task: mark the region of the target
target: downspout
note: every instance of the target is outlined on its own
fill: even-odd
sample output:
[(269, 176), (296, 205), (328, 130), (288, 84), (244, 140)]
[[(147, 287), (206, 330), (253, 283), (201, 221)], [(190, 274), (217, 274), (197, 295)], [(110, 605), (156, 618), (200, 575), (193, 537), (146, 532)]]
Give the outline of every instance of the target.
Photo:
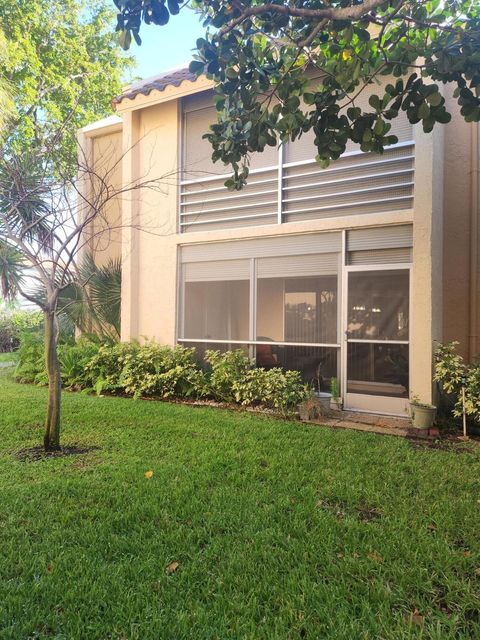
[(471, 204), (470, 231), (470, 263), (469, 292), (470, 296), (469, 323), (469, 356), (470, 362), (477, 354), (478, 322), (478, 259), (479, 255), (478, 240), (478, 229), (480, 180), (479, 169), (480, 135), (480, 130), (479, 123), (472, 123), (471, 134)]

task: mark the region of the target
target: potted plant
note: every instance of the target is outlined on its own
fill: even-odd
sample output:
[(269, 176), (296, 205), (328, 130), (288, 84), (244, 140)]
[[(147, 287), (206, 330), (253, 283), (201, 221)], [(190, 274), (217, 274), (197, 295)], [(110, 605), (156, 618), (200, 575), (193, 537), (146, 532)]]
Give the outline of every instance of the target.
[(328, 392), (321, 390), (323, 379), (321, 375), (321, 364), (319, 364), (316, 370), (316, 374), (312, 381), (312, 390), (314, 395), (320, 402), (325, 409), (329, 411), (331, 404), (332, 394)]
[(342, 409), (342, 401), (339, 392), (339, 385), (337, 377), (332, 377), (330, 381), (331, 400), (330, 403), (332, 409), (338, 411)]
[(419, 429), (428, 429), (432, 427), (435, 421), (436, 413), (436, 407), (430, 404), (422, 403), (417, 396), (413, 396), (410, 400), (410, 410), (413, 426)]

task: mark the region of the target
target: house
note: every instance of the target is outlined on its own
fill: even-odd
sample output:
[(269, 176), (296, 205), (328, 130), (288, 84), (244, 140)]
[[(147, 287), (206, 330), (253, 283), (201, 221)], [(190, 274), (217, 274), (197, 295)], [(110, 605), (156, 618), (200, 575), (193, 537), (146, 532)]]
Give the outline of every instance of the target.
[[(306, 379), (326, 390), (332, 377), (338, 378), (345, 408), (403, 416), (411, 394), (427, 403), (433, 401), (432, 368), (436, 341), (459, 340), (468, 358), (480, 351), (478, 194), (479, 125), (466, 123), (457, 113), (448, 126), (437, 126), (429, 136), (401, 115), (392, 126), (400, 141), (380, 155), (364, 154), (352, 146), (326, 170), (317, 166), (311, 134), (281, 148), (269, 148), (253, 157), (248, 185), (240, 192), (229, 192), (223, 185), (229, 169), (211, 162), (211, 149), (202, 136), (215, 119), (211, 81), (180, 69), (133, 84), (113, 102), (117, 115), (83, 128), (78, 136), (84, 153), (94, 161), (96, 167), (110, 167), (109, 177), (125, 185), (159, 179), (157, 188), (128, 192), (109, 214), (119, 223), (107, 235), (97, 260), (114, 255), (122, 255), (122, 339), (148, 338), (163, 343), (196, 346), (200, 355), (207, 348), (223, 349), (242, 348), (262, 366), (298, 369)], [(447, 87), (445, 99), (455, 105)], [(359, 106), (369, 99), (365, 90)]]

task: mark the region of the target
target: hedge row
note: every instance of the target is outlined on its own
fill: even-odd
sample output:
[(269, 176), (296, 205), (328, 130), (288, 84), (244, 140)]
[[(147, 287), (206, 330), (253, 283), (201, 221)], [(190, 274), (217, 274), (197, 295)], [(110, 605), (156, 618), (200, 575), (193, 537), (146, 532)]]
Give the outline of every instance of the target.
[[(271, 409), (285, 415), (295, 410), (298, 404), (309, 396), (309, 392), (297, 371), (284, 371), (279, 368), (267, 370), (258, 367), (240, 350), (221, 353), (217, 351), (207, 351), (205, 356), (207, 367), (201, 367), (198, 363), (194, 348), (160, 346), (156, 344), (141, 345), (133, 343), (100, 344), (85, 340), (80, 340), (73, 344), (63, 344), (58, 347), (64, 388), (92, 392), (164, 399), (208, 399), (245, 406), (257, 406)], [(42, 338), (34, 334), (25, 334), (19, 350), (19, 361), (16, 371), (16, 379), (20, 382), (47, 385), (47, 376), (44, 363)]]

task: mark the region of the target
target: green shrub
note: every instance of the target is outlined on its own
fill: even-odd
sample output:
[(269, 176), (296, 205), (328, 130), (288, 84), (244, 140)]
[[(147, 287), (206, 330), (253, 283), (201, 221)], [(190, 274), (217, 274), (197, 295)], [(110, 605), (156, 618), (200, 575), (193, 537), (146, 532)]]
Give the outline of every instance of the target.
[(139, 348), (135, 353), (127, 354), (124, 358), (120, 382), (123, 389), (127, 394), (135, 397), (146, 396), (160, 397), (164, 399), (202, 397), (208, 393), (205, 377), (195, 361), (195, 349), (178, 346), (173, 348), (154, 344), (149, 344)]
[(223, 352), (208, 349), (205, 353), (205, 360), (210, 366), (209, 385), (211, 395), (217, 400), (223, 402), (242, 402), (237, 397), (237, 387), (245, 381), (247, 374), (255, 365), (245, 354), (241, 349)]
[(480, 362), (467, 364), (461, 356), (457, 353), (456, 349), (459, 343), (454, 341), (449, 343), (439, 345), (435, 355), (435, 371), (434, 380), (439, 382), (446, 393), (454, 397), (455, 404), (453, 414), (457, 417), (461, 416), (463, 411), (462, 392), (464, 386), (465, 400), (465, 411), (475, 422), (480, 422)]
[[(58, 355), (62, 376), (62, 383), (64, 387), (76, 390), (92, 387), (93, 382), (87, 366), (101, 346), (86, 339), (81, 339), (75, 343), (63, 343), (58, 345)], [(45, 362), (43, 333), (38, 331), (22, 331), (21, 340), (18, 352), (18, 362), (15, 372), (15, 377), (17, 381), (25, 383), (34, 383), (42, 386), (48, 384), (48, 379)]]
[[(298, 372), (259, 368), (240, 350), (222, 353), (218, 351), (206, 351), (206, 360), (210, 366), (210, 372), (204, 373), (196, 361), (194, 348), (160, 346), (152, 343), (141, 346), (136, 343), (121, 343), (103, 344), (84, 338), (73, 344), (69, 342), (60, 344), (58, 350), (63, 386), (74, 390), (93, 389), (99, 394), (105, 391), (115, 394), (124, 394), (135, 397), (155, 397), (164, 399), (201, 398), (211, 398), (224, 402), (268, 408), (285, 415), (295, 409), (309, 394)], [(44, 361), (44, 347), (43, 336), (37, 332), (23, 332), (16, 372), (17, 381), (46, 385), (48, 382)]]
[(295, 410), (298, 404), (307, 398), (310, 394), (307, 386), (303, 383), (299, 371), (284, 371), (278, 367), (268, 370), (256, 367), (252, 361), (240, 350), (224, 352), (214, 351), (207, 351), (205, 357), (211, 368), (209, 381), (211, 394), (215, 399), (226, 402), (233, 402), (246, 406), (259, 406), (272, 409), (285, 415)]
[(41, 327), (43, 320), (43, 314), (39, 312), (20, 310), (6, 311), (0, 312), (0, 353), (7, 352), (11, 352), (19, 348), (21, 334), (25, 331), (35, 330)]
[(121, 378), (123, 369), (125, 365), (127, 356), (135, 356), (140, 351), (140, 346), (136, 343), (123, 343), (105, 344), (100, 346), (97, 352), (86, 366), (87, 371), (93, 381), (92, 385), (99, 394), (104, 391), (108, 391), (114, 393), (122, 393), (124, 390)]
[(113, 345), (102, 345), (86, 367), (93, 381), (93, 385), (97, 392), (108, 391), (115, 393), (124, 393), (137, 398), (143, 396), (157, 397), (166, 399), (200, 397), (207, 395), (208, 391), (204, 375), (195, 362), (195, 350), (178, 346), (174, 348), (152, 344), (143, 346), (133, 343), (120, 343)]
[(273, 368), (269, 370), (254, 367), (247, 371), (243, 379), (238, 379), (232, 384), (236, 402), (248, 406), (260, 406), (272, 409), (284, 415), (296, 410), (298, 404), (307, 399), (310, 394), (308, 387), (304, 384), (298, 371), (284, 371), (279, 368)]
[(42, 333), (40, 331), (24, 330), (20, 336), (20, 345), (18, 351), (18, 361), (15, 373), (15, 377), (17, 381), (25, 383), (37, 383), (44, 378), (46, 379), (46, 373), (44, 355), (44, 342)]
[(61, 369), (62, 383), (64, 387), (74, 390), (80, 390), (94, 387), (94, 381), (88, 368), (88, 365), (98, 352), (100, 348), (99, 344), (86, 339), (80, 339), (74, 344), (65, 344), (59, 345), (58, 354)]
[(10, 352), (15, 350), (18, 346), (18, 333), (14, 324), (13, 319), (10, 314), (2, 313), (0, 316), (0, 353)]

